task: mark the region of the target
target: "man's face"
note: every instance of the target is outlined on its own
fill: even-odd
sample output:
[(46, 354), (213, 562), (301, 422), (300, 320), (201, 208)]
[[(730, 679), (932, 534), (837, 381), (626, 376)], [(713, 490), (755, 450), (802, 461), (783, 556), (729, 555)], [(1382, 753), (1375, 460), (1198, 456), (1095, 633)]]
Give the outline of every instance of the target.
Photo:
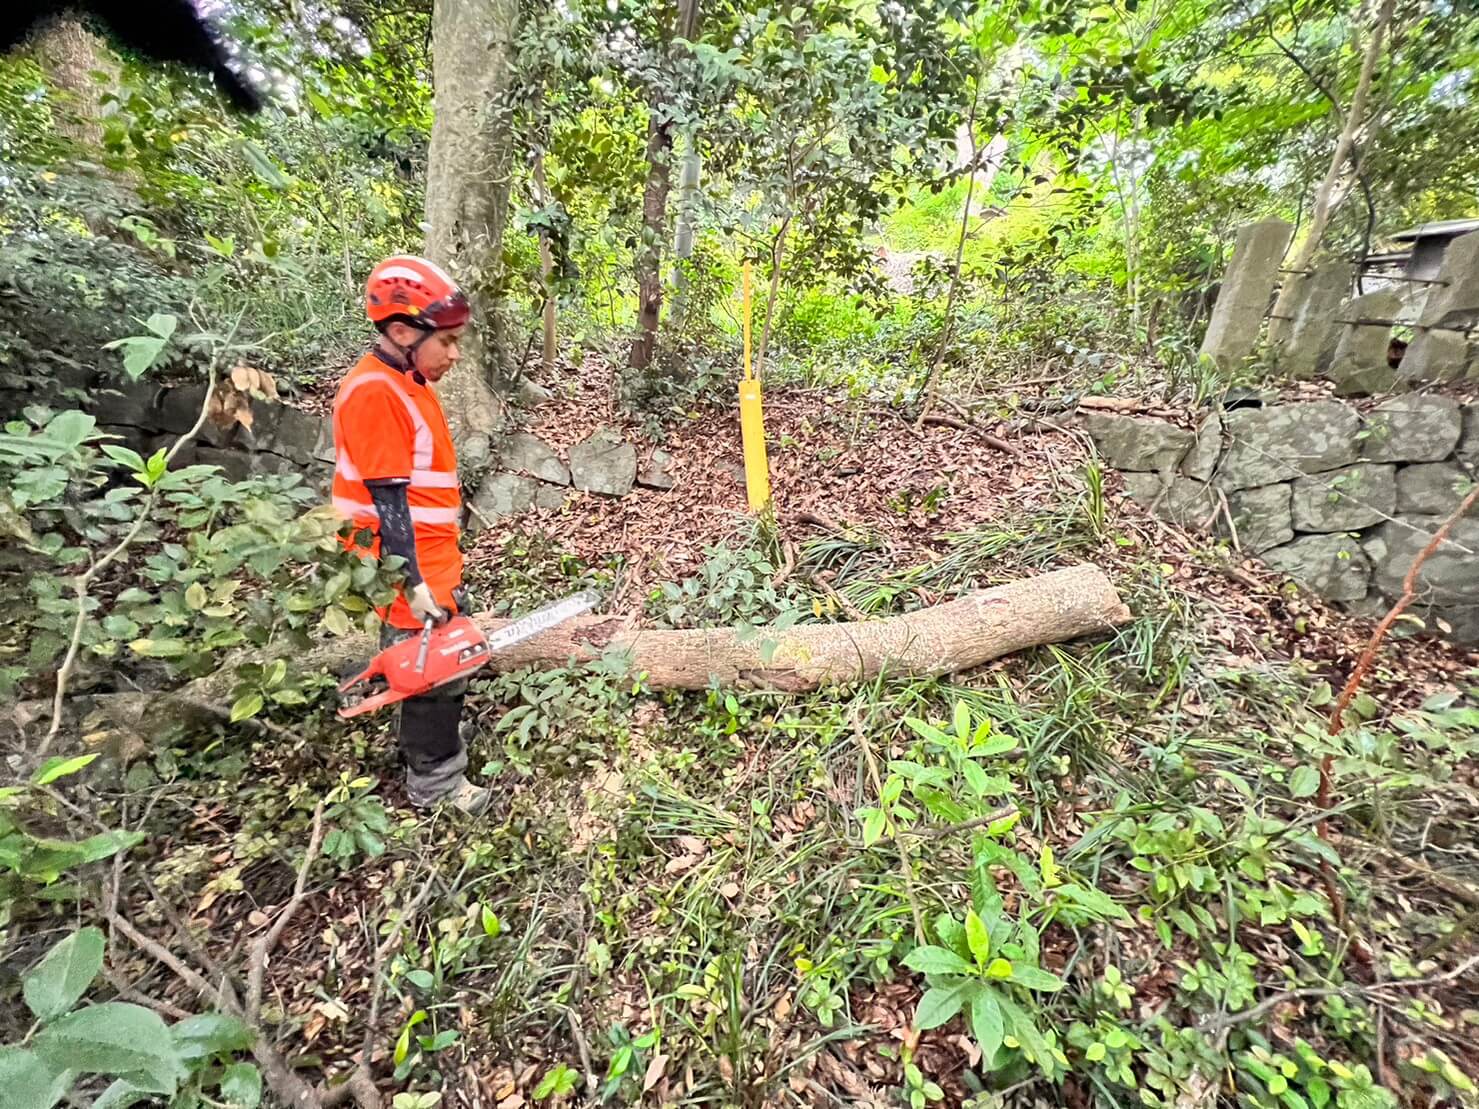
[(434, 331), (417, 348), (414, 355), (415, 363), (414, 367), (428, 382), (437, 383), (460, 359), (460, 344), (465, 331), (464, 327)]

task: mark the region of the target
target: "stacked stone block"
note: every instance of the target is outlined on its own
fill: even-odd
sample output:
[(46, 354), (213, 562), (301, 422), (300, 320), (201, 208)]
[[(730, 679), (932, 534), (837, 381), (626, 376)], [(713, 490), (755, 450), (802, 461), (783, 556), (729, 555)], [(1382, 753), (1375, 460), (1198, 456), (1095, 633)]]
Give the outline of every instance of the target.
[[(1342, 401), (1318, 401), (1207, 413), (1195, 431), (1164, 420), (1097, 414), (1085, 416), (1085, 426), (1103, 459), (1124, 474), (1127, 494), (1164, 518), (1190, 528), (1215, 528), (1249, 553), (1331, 600), (1377, 607), (1395, 598), (1411, 562), (1479, 477), (1479, 402), (1464, 406), (1445, 396), (1412, 394), (1391, 398), (1363, 416)], [(1420, 577), (1420, 609), (1430, 624), (1462, 642), (1479, 643), (1479, 517), (1460, 521)]]

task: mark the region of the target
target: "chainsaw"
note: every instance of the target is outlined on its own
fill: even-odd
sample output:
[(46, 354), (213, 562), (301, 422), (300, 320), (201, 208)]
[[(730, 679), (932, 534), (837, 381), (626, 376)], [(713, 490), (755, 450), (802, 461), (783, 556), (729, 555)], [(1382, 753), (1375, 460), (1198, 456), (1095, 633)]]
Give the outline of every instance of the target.
[(600, 600), (595, 591), (585, 591), (544, 607), (509, 623), (487, 637), (468, 616), (460, 615), (439, 624), (429, 619), (420, 634), (387, 647), (375, 655), (363, 671), (339, 686), (341, 699), (359, 698), (338, 708), (340, 718), (348, 718), (382, 708), (467, 678), (488, 662), (493, 652), (510, 646), (586, 612)]

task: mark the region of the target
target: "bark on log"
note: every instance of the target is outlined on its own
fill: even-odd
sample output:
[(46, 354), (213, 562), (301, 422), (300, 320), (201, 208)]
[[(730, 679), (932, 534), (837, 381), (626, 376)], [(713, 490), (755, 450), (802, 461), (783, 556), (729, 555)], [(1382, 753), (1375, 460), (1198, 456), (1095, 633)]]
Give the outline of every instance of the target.
[[(631, 628), (619, 617), (587, 616), (529, 638), (495, 655), (489, 666), (495, 672), (597, 659), (610, 650), (628, 652), (632, 674), (642, 673), (651, 689), (702, 689), (711, 684), (797, 692), (888, 676), (936, 676), (970, 669), (1025, 648), (1104, 632), (1129, 621), (1130, 615), (1107, 576), (1097, 567), (1086, 564), (1017, 581), (904, 615), (850, 623), (799, 625), (773, 635), (759, 634), (741, 641), (731, 629), (647, 630)], [(202, 706), (228, 707), (236, 679), (228, 667), (171, 692), (111, 695), (94, 701), (115, 723), (147, 736), (165, 723), (200, 715)], [(291, 658), (298, 672), (343, 671), (351, 661), (367, 659), (375, 648), (370, 636), (359, 634), (320, 644)], [(508, 621), (480, 615), (476, 622), (490, 633)]]

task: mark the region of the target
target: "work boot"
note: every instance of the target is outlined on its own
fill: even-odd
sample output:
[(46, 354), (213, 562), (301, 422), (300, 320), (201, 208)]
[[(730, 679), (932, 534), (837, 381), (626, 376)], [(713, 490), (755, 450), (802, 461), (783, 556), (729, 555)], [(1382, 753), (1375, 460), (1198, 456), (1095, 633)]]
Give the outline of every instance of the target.
[(492, 801), (492, 790), (474, 785), (464, 775), (460, 775), (448, 791), (432, 798), (422, 798), (408, 791), (408, 797), (414, 807), (424, 809), (443, 803), (449, 803), (461, 812), (470, 815), (480, 815), (486, 811)]

